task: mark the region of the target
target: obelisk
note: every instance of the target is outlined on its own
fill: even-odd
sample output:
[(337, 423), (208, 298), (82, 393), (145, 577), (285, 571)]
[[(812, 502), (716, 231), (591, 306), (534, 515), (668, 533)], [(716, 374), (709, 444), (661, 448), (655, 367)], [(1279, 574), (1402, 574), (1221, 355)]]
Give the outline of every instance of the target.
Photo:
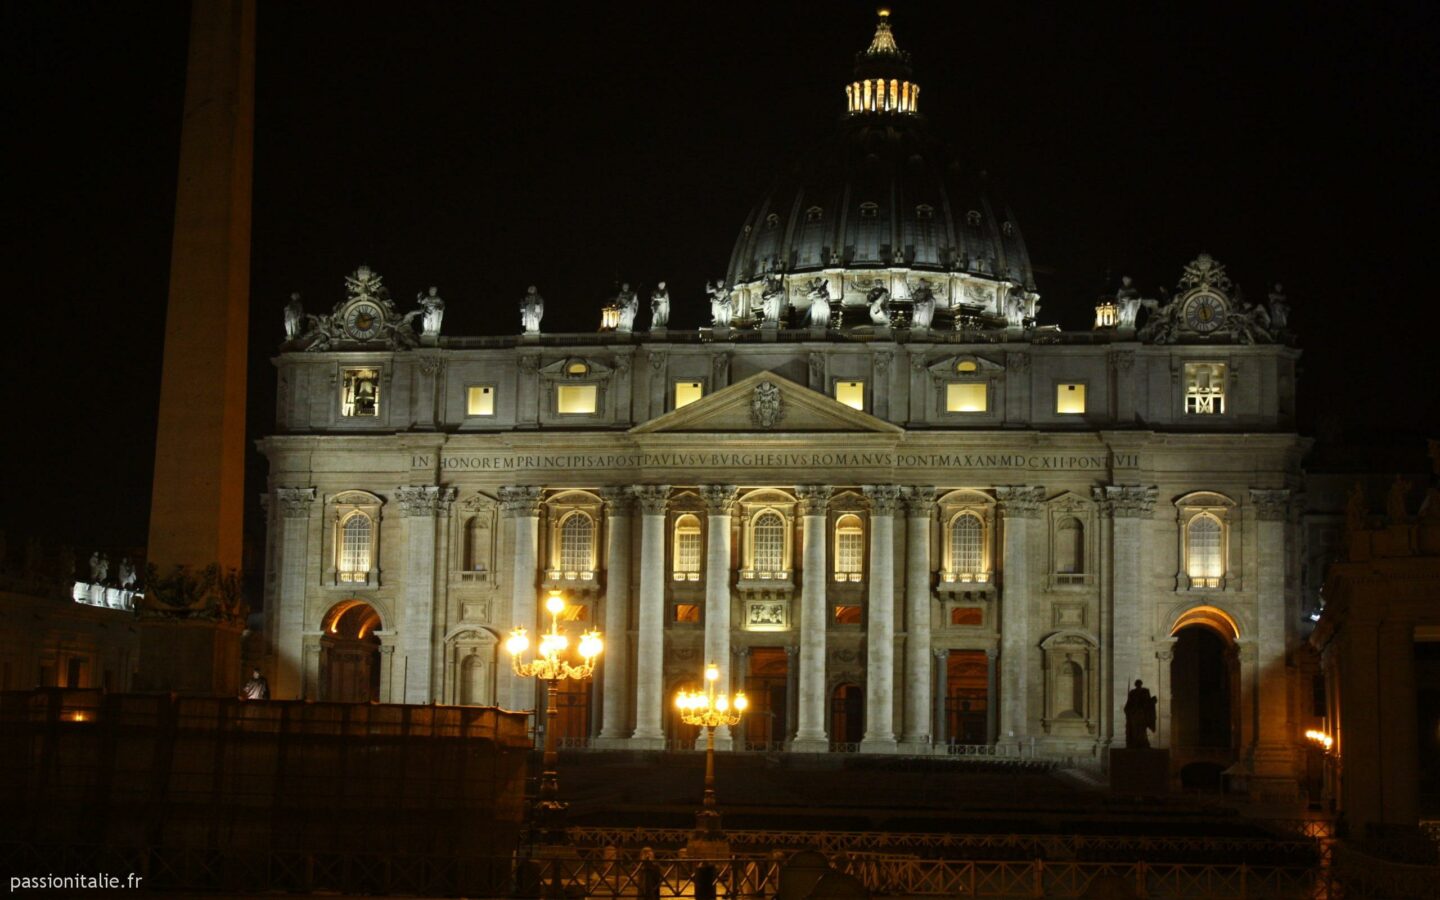
[(240, 682), (239, 637), (244, 607), (217, 608), (214, 585), (182, 609), (176, 605), (188, 594), (175, 586), (215, 565), (222, 574), (237, 573), (242, 559), (248, 313), (254, 104), (255, 12), (253, 0), (194, 0), (192, 7), (155, 462), (147, 554), (155, 579), (148, 585), (142, 618), (139, 687), (194, 693), (236, 694)]

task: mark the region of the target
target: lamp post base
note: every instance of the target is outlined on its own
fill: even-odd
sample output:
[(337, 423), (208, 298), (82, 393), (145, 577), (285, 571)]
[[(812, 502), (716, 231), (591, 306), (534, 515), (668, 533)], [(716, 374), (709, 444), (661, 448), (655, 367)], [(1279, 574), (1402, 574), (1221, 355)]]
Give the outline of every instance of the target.
[(690, 858), (707, 859), (727, 859), (729, 855), (729, 843), (721, 825), (721, 815), (717, 810), (707, 808), (696, 812), (696, 828), (687, 842), (687, 853)]

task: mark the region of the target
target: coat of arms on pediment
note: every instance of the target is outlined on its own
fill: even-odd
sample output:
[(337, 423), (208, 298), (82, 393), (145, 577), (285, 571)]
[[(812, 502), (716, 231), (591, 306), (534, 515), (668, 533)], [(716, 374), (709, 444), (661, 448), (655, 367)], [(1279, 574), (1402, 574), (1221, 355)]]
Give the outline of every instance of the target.
[(762, 381), (754, 387), (751, 405), (751, 420), (757, 427), (767, 429), (773, 428), (783, 417), (784, 412), (780, 388), (772, 382)]

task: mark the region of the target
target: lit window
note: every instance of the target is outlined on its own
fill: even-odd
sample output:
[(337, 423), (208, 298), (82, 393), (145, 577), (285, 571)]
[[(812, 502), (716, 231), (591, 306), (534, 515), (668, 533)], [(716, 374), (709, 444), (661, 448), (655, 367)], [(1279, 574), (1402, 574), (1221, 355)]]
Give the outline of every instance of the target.
[(963, 375), (968, 374), (973, 374), (977, 372), (978, 368), (977, 364), (972, 360), (962, 360), (956, 363), (955, 371), (959, 374)]
[(1078, 575), (1084, 573), (1084, 526), (1077, 518), (1068, 517), (1058, 522), (1056, 526), (1055, 547), (1056, 573), (1063, 575)]
[(946, 411), (966, 413), (986, 412), (988, 404), (988, 385), (984, 382), (953, 382), (946, 385)]
[(753, 526), (753, 567), (762, 577), (772, 577), (784, 570), (785, 526), (783, 518), (775, 511), (767, 511), (756, 517)]
[(560, 567), (567, 578), (593, 570), (594, 523), (588, 514), (576, 512), (569, 515), (560, 525)]
[(679, 517), (676, 521), (674, 535), (674, 563), (673, 578), (677, 581), (699, 581), (701, 569), (701, 530), (699, 520), (695, 515), (687, 514)]
[(573, 377), (582, 377), (590, 373), (588, 364), (582, 361), (577, 360), (569, 362), (565, 369), (565, 375)]
[(863, 410), (865, 406), (864, 397), (864, 381), (840, 381), (835, 383), (835, 399), (839, 402), (858, 410)]
[(837, 582), (859, 582), (862, 578), (864, 557), (865, 553), (863, 528), (859, 517), (852, 514), (842, 515), (837, 522), (835, 532), (835, 562), (834, 577)]
[(474, 416), (494, 416), (494, 388), (490, 386), (469, 386), (467, 390), (467, 415)]
[(700, 614), (700, 606), (696, 604), (680, 603), (674, 604), (674, 621), (677, 623), (698, 623), (701, 621)]
[(958, 515), (951, 522), (948, 539), (948, 548), (950, 560), (949, 569), (954, 581), (987, 581), (984, 570), (983, 521), (973, 513), (966, 512)]
[(341, 415), (345, 417), (373, 417), (378, 415), (380, 384), (380, 374), (378, 369), (370, 368), (344, 370), (342, 384), (342, 404)]
[(371, 566), (373, 527), (370, 517), (362, 512), (353, 512), (343, 522), (341, 528), (341, 542), (337, 571), (338, 581), (348, 583), (367, 583)]
[(674, 408), (678, 409), (702, 398), (704, 391), (702, 381), (685, 381), (674, 383)]
[(857, 625), (861, 624), (862, 618), (862, 610), (860, 605), (838, 605), (834, 607), (834, 620), (836, 624), (847, 625)]
[(1186, 394), (1185, 399), (1185, 413), (1190, 414), (1223, 414), (1225, 410), (1226, 365), (1222, 363), (1185, 363)]
[(1224, 575), (1224, 564), (1223, 525), (1216, 517), (1208, 513), (1202, 513), (1192, 518), (1186, 528), (1186, 566), (1191, 586), (1202, 588), (1219, 588)]
[(592, 384), (586, 385), (557, 385), (556, 392), (557, 412), (561, 414), (582, 415), (595, 413), (597, 406), (597, 386)]
[(1085, 412), (1085, 384), (1068, 383), (1057, 385), (1056, 413), (1064, 415), (1081, 414)]

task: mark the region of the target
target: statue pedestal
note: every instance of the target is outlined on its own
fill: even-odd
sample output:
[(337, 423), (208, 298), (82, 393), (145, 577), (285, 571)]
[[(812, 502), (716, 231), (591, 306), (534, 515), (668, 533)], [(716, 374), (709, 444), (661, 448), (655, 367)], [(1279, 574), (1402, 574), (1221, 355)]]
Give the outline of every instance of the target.
[(238, 697), (242, 674), (241, 647), (242, 625), (238, 622), (160, 617), (146, 617), (136, 622), (139, 633), (139, 658), (134, 687), (141, 691), (168, 691), (184, 695)]
[(1142, 796), (1162, 796), (1169, 793), (1170, 776), (1169, 753), (1167, 749), (1135, 749), (1111, 748), (1109, 752), (1109, 776), (1111, 793), (1117, 795)]

